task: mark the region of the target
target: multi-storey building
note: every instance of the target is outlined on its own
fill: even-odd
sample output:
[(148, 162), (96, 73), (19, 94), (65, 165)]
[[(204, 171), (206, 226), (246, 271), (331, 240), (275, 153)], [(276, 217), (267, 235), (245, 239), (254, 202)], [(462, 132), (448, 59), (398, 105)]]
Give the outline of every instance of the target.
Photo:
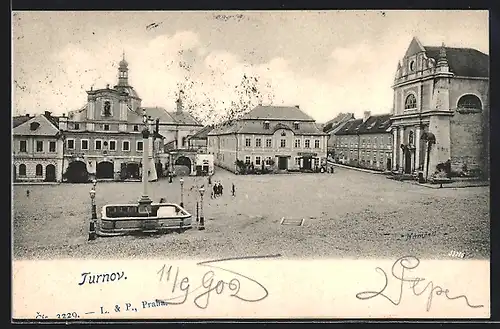
[(87, 104), (79, 110), (70, 112), (66, 115), (59, 117), (59, 127), (65, 136), (64, 159), (64, 170), (67, 174), (69, 180), (86, 180), (88, 176), (100, 179), (138, 179), (142, 174), (142, 156), (144, 149), (142, 132), (144, 125), (143, 119), (144, 115), (155, 121), (155, 134), (149, 143), (154, 163), (150, 168), (150, 178), (155, 179), (157, 175), (162, 173), (168, 162), (168, 155), (163, 155), (164, 144), (170, 141), (182, 145), (186, 135), (191, 134), (202, 126), (188, 114), (182, 111), (182, 102), (178, 101), (177, 111), (169, 112), (159, 107), (141, 107), (142, 100), (134, 88), (129, 84), (128, 75), (129, 70), (127, 61), (123, 58), (119, 63), (118, 72), (118, 83), (112, 88), (108, 85), (103, 89), (92, 90), (87, 91)]
[(474, 171), (489, 175), (489, 56), (477, 50), (468, 48), (454, 48), (443, 46), (423, 46), (417, 38), (413, 38), (404, 57), (398, 64), (393, 87), (394, 93), (394, 103), (392, 116), (393, 150), (393, 169), (408, 173), (421, 171), (426, 178), (434, 173), (438, 164), (450, 161), (452, 170), (457, 172), (464, 171)]
[(203, 128), (193, 135), (188, 137), (188, 148), (193, 150), (197, 150), (200, 153), (207, 154), (208, 134), (215, 128), (211, 125), (209, 125)]
[(258, 106), (239, 119), (215, 127), (208, 135), (208, 152), (215, 156), (215, 164), (231, 171), (237, 172), (236, 160), (244, 161), (248, 165), (252, 164), (257, 168), (263, 167), (280, 170), (313, 170), (320, 167), (326, 161), (327, 135), (316, 126), (315, 120), (302, 111), (298, 106), (293, 107), (281, 106)]
[(336, 133), (344, 127), (346, 123), (354, 119), (354, 113), (341, 113), (333, 119), (327, 122), (323, 127), (323, 131), (328, 134), (327, 151), (329, 158), (335, 158), (335, 153), (336, 141), (337, 137)]
[(336, 134), (335, 160), (337, 162), (353, 166), (384, 171), (391, 170), (392, 164), (392, 136), (390, 132), (390, 122), (391, 114), (375, 115), (371, 115), (370, 111), (365, 111), (363, 119), (355, 119), (347, 122)]
[(57, 118), (53, 117), (50, 112), (44, 112), (46, 113), (34, 116), (27, 115), (13, 118), (13, 175), (14, 181), (44, 182), (61, 182), (62, 178), (63, 162), (63, 137), (58, 128)]

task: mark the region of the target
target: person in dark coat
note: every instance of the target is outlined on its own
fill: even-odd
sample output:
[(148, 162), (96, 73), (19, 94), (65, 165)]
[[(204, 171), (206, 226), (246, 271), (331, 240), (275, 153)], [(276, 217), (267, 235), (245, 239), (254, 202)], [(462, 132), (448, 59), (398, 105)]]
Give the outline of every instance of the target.
[(235, 195), (235, 186), (233, 182), (232, 185), (232, 191), (231, 189), (232, 193), (233, 198)]
[(214, 199), (215, 197), (216, 199), (218, 190), (217, 188), (217, 184), (216, 182), (213, 186), (213, 191), (212, 193)]

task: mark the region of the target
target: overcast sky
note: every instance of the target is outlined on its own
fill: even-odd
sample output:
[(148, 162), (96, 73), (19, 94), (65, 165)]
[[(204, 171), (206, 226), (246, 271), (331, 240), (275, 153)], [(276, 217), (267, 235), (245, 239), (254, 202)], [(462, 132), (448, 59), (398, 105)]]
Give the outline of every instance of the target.
[(307, 113), (320, 122), (325, 122), (340, 112), (352, 111), (359, 117), (366, 109), (375, 113), (388, 113), (392, 105), (392, 84), (398, 61), (404, 54), (413, 36), (417, 36), (424, 45), (439, 45), (443, 42), (448, 46), (475, 48), (489, 54), (488, 12), (484, 11), (368, 11), (284, 12), (268, 12), (16, 12), (13, 18), (13, 53), (14, 99), (13, 110), (15, 114), (38, 113), (48, 110), (58, 114), (84, 107), (86, 100), (86, 90), (115, 85), (117, 81), (117, 66), (124, 50), (129, 66), (129, 81), (142, 99), (142, 106), (159, 106), (174, 110), (178, 83), (185, 81), (192, 82), (186, 93), (192, 104), (213, 104), (218, 108), (235, 99), (234, 86), (240, 82), (244, 73), (258, 78), (260, 91), (264, 96), (264, 104), (271, 102), (276, 105), (299, 105)]

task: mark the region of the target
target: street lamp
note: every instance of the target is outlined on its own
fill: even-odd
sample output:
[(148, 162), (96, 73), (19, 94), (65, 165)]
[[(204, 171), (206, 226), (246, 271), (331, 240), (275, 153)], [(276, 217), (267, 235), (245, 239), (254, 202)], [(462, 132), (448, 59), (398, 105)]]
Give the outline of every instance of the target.
[(143, 191), (142, 195), (139, 201), (139, 213), (151, 213), (151, 208), (152, 200), (149, 198), (147, 190), (148, 180), (149, 162), (148, 164), (149, 142), (150, 130), (148, 117), (147, 117), (145, 109), (143, 109), (143, 119), (144, 127), (142, 131), (143, 141), (142, 177)]
[(204, 230), (205, 229), (204, 224), (203, 204), (203, 198), (205, 190), (203, 186), (199, 189), (200, 197), (201, 197), (200, 208), (200, 220), (198, 229), (200, 230)]
[(181, 200), (180, 205), (182, 209), (184, 207), (183, 200), (183, 188), (184, 182), (183, 178), (180, 178), (179, 183), (180, 181), (181, 195)]
[(90, 190), (91, 206), (91, 217), (89, 231), (89, 235), (88, 240), (95, 240), (96, 238), (96, 227), (95, 229), (97, 217), (95, 199), (95, 193), (96, 195), (95, 188), (96, 183), (94, 179), (92, 189)]

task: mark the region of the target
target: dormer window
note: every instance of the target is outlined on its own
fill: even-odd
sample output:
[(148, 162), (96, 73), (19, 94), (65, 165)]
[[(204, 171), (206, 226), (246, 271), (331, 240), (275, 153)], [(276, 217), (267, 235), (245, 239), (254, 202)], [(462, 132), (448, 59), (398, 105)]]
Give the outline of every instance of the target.
[(414, 94), (409, 94), (411, 95), (408, 95), (405, 101), (405, 109), (415, 109), (417, 107), (417, 103), (416, 98)]
[(413, 71), (411, 72), (415, 71), (415, 65), (416, 65), (414, 60), (412, 60), (409, 65), (410, 71)]
[(33, 131), (38, 129), (40, 125), (38, 122), (32, 122), (30, 125), (30, 130), (32, 130)]
[(294, 122), (293, 126), (294, 124), (294, 129), (297, 130), (299, 129), (299, 122)]
[(265, 121), (264, 124), (264, 129), (268, 130), (270, 127), (270, 122), (269, 121)]
[(79, 123), (74, 123), (74, 128), (75, 130), (79, 130), (80, 128)]

